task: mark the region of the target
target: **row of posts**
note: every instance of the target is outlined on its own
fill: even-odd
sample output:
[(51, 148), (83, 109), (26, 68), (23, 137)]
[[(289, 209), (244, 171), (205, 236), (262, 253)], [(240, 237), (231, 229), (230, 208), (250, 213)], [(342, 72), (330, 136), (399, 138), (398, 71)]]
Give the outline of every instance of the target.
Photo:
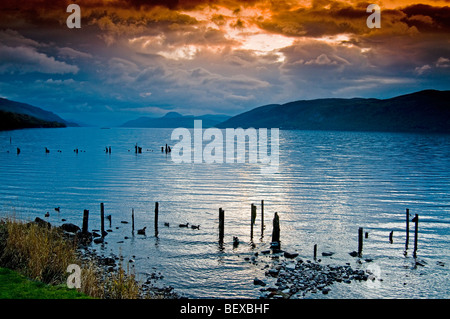
[[(279, 248), (280, 244), (280, 235), (279, 216), (275, 212), (273, 222), (272, 241), (271, 245)], [(221, 208), (219, 208), (219, 245), (223, 246), (225, 217), (225, 211)], [(417, 213), (415, 216), (412, 220), (415, 224), (414, 233), (414, 244), (413, 257), (417, 258), (418, 232), (419, 217)], [(361, 258), (363, 249), (363, 236), (364, 232), (362, 226), (358, 230), (358, 248), (357, 255)], [(409, 220), (410, 216), (409, 209), (406, 209), (406, 231), (405, 254), (406, 256), (409, 244)], [(252, 240), (253, 238), (253, 230), (256, 219), (256, 206), (251, 203), (251, 225), (250, 234)], [(101, 231), (102, 238), (106, 235), (104, 221), (104, 203), (100, 203)], [(88, 226), (89, 210), (84, 210), (82, 229), (82, 233), (85, 234), (88, 232)], [(157, 201), (155, 204), (155, 215), (154, 222), (155, 236), (158, 237), (158, 223), (159, 205)], [(265, 227), (264, 222), (264, 202), (262, 199), (261, 204), (261, 239), (263, 236)], [(132, 209), (132, 230), (134, 233), (134, 209)], [(314, 259), (317, 255), (317, 243), (314, 246)], [(111, 227), (111, 216), (106, 216), (109, 220)], [(366, 233), (364, 237), (368, 238), (368, 233)], [(390, 237), (392, 241), (392, 231)]]
[[(419, 215), (415, 213), (415, 216), (411, 221), (415, 223), (414, 232), (414, 244), (413, 257), (415, 258), (417, 257), (418, 237), (418, 233)], [(410, 216), (409, 209), (406, 209), (406, 234), (405, 249), (404, 254), (406, 257), (409, 246), (409, 228)], [(358, 230), (358, 250), (357, 254), (360, 258), (362, 256), (363, 244), (363, 229), (361, 226)], [(393, 242), (393, 230), (390, 234), (389, 238), (391, 243)], [(366, 239), (368, 237), (368, 233), (366, 233), (365, 235)], [(316, 246), (315, 249), (314, 256), (316, 256)]]
[[(105, 230), (105, 225), (104, 221), (105, 217), (104, 212), (104, 203), (101, 203), (100, 206), (101, 231), (101, 236), (104, 237), (107, 233)], [(82, 233), (84, 234), (88, 233), (88, 228), (89, 210), (84, 210), (83, 217), (82, 229)], [(158, 234), (158, 223), (159, 205), (157, 201), (155, 204), (155, 219), (154, 223), (155, 227), (155, 235), (157, 238)], [(132, 208), (132, 231), (133, 233), (135, 229), (134, 216), (134, 208)], [(108, 218), (109, 222), (111, 228), (111, 215), (110, 215), (106, 217)]]
[[(280, 232), (279, 217), (276, 211), (274, 215), (273, 224), (272, 239), (271, 246), (275, 248), (280, 248)], [(219, 245), (221, 246), (223, 245), (225, 212), (222, 208), (219, 208)], [(253, 240), (254, 232), (254, 227), (256, 219), (257, 214), (257, 210), (256, 206), (252, 202), (250, 213), (250, 234), (251, 240)], [(263, 239), (265, 226), (264, 221), (264, 200), (261, 200), (261, 237)]]

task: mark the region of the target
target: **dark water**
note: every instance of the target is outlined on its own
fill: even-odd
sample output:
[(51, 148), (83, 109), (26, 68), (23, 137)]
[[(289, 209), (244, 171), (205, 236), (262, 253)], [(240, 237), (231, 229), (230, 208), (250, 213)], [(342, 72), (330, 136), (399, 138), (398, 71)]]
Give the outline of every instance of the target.
[[(318, 252), (331, 251), (335, 255), (321, 258), (324, 264), (343, 264), (349, 261), (353, 267), (375, 271), (383, 281), (342, 284), (335, 283), (328, 295), (310, 294), (309, 298), (448, 298), (450, 294), (449, 264), (450, 260), (450, 136), (382, 133), (280, 131), (280, 164), (278, 174), (261, 175), (260, 164), (176, 164), (159, 148), (166, 143), (175, 144), (170, 139), (172, 129), (131, 129), (67, 128), (63, 129), (36, 129), (0, 132), (0, 215), (29, 220), (50, 212), (49, 222), (60, 225), (62, 218), (81, 226), (83, 209), (90, 209), (90, 228), (100, 228), (100, 202), (105, 203), (105, 213), (113, 216), (113, 232), (106, 237), (107, 245), (93, 245), (101, 255), (118, 254), (136, 260), (131, 265), (143, 280), (152, 272), (161, 272), (165, 277), (159, 283), (172, 286), (187, 297), (241, 297), (258, 298), (260, 287), (253, 285), (253, 277), (264, 278), (264, 265), (272, 263), (271, 257), (259, 254), (254, 264), (243, 259), (267, 248), (271, 240), (273, 212), (278, 212), (280, 217), (282, 248), (292, 252), (297, 251), (303, 259), (312, 259), (313, 245), (318, 244)], [(418, 259), (427, 264), (415, 268), (412, 256), (414, 223), (411, 223), (409, 254), (404, 256), (406, 207), (420, 216)], [(357, 233), (360, 226), (370, 235), (364, 242), (364, 258), (371, 258), (374, 262), (358, 264), (348, 253), (357, 249)], [(225, 236), (223, 250), (218, 245), (218, 209), (225, 209)], [(250, 206), (256, 203), (258, 214), (255, 227), (254, 248), (250, 246)], [(147, 227), (147, 236), (131, 235), (131, 211), (133, 207), (135, 212), (136, 228)], [(155, 237), (153, 231), (155, 201), (159, 202), (159, 237)], [(264, 200), (266, 231), (261, 239), (260, 200)], [(180, 228), (179, 223), (201, 224), (199, 230)], [(239, 236), (241, 243), (235, 250), (232, 244), (232, 236)], [(135, 142), (144, 148), (142, 154), (134, 154)], [(112, 155), (104, 152), (105, 146), (112, 146)], [(393, 244), (389, 243), (389, 234), (393, 230)], [(16, 154), (16, 146), (21, 148), (20, 156)], [(53, 210), (60, 206), (60, 214)], [(45, 146), (51, 151), (46, 155)]]

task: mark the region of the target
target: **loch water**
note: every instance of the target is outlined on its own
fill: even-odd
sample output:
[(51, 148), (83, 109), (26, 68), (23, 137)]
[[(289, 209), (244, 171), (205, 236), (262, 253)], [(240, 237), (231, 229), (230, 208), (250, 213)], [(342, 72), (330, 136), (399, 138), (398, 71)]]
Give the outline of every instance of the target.
[[(328, 295), (308, 293), (306, 298), (449, 298), (450, 291), (450, 135), (393, 133), (280, 130), (278, 172), (263, 175), (260, 163), (176, 163), (160, 148), (167, 143), (173, 147), (177, 142), (171, 140), (172, 129), (102, 128), (65, 128), (60, 129), (29, 129), (0, 132), (0, 216), (30, 221), (40, 216), (54, 225), (62, 224), (62, 219), (81, 226), (83, 210), (89, 209), (89, 229), (100, 229), (100, 203), (104, 203), (106, 215), (112, 215), (112, 231), (106, 237), (106, 244), (91, 244), (98, 254), (106, 256), (112, 254), (124, 256), (124, 262), (144, 280), (154, 273), (161, 273), (165, 278), (155, 281), (157, 285), (170, 285), (179, 293), (190, 298), (259, 298), (260, 286), (253, 285), (254, 277), (265, 280), (266, 265), (270, 266), (280, 261), (260, 252), (269, 248), (272, 229), (272, 218), (276, 211), (280, 217), (282, 250), (298, 253), (303, 260), (313, 259), (313, 247), (316, 243), (321, 264), (342, 265), (349, 263), (353, 268), (370, 269), (380, 279), (373, 282), (334, 283)], [(409, 253), (405, 257), (405, 209), (420, 216), (417, 259), (413, 259), (414, 223), (410, 222)], [(363, 258), (353, 258), (348, 253), (358, 249), (358, 227), (362, 227), (369, 236), (364, 239)], [(223, 246), (218, 243), (218, 208), (225, 210), (225, 234)], [(258, 207), (253, 239), (250, 238), (251, 203)], [(146, 236), (131, 233), (131, 210), (134, 209), (136, 229), (147, 227)], [(154, 235), (154, 203), (159, 202), (159, 236)], [(265, 231), (261, 235), (260, 200), (264, 200)], [(185, 223), (200, 225), (199, 229), (178, 227)], [(233, 248), (233, 236), (239, 237), (240, 245)], [(135, 154), (136, 142), (142, 149), (142, 153)], [(332, 256), (322, 256), (321, 252), (333, 252)], [(111, 146), (111, 153), (105, 153), (105, 147)], [(393, 242), (388, 240), (393, 230)]]

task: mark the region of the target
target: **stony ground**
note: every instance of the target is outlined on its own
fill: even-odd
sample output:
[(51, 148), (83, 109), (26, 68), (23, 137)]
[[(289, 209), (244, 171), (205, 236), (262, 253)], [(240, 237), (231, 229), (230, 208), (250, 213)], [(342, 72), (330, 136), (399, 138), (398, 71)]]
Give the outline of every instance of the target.
[[(292, 298), (304, 298), (309, 293), (319, 293), (327, 294), (331, 290), (331, 286), (336, 282), (341, 282), (349, 284), (353, 281), (379, 280), (372, 274), (367, 271), (352, 268), (348, 262), (346, 265), (336, 265), (322, 264), (320, 259), (317, 261), (304, 260), (295, 254), (286, 254), (281, 254), (281, 258), (277, 258), (278, 262), (273, 264), (272, 266), (266, 265), (265, 280), (255, 278), (253, 284), (261, 286), (260, 298), (267, 299), (274, 299), (281, 298), (285, 299)], [(268, 280), (273, 282), (272, 278), (276, 279), (275, 284), (267, 285)]]
[[(111, 253), (110, 256), (98, 255), (95, 249), (88, 249), (86, 246), (79, 249), (82, 260), (87, 264), (94, 264), (98, 271), (105, 277), (109, 277), (119, 270), (120, 264), (125, 269), (129, 268), (125, 265), (131, 265), (135, 260), (124, 260), (124, 258)], [(162, 273), (152, 273), (147, 275), (145, 279), (138, 278), (140, 287), (140, 295), (142, 299), (148, 298), (155, 299), (179, 299), (180, 295), (175, 292), (173, 287), (156, 285), (157, 281), (163, 278)]]

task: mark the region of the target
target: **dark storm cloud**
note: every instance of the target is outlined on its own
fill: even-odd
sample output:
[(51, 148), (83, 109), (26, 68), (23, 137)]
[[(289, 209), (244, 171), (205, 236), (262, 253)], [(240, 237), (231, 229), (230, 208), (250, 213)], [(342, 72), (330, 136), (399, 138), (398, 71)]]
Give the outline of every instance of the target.
[[(396, 0), (399, 4), (381, 8), (382, 29), (369, 29), (366, 24), (368, 2), (319, 0), (311, 1), (281, 0), (277, 1), (261, 0), (246, 1), (228, 0), (193, 1), (95, 0), (78, 0), (82, 13), (82, 29), (67, 29), (67, 5), (76, 1), (31, 0), (26, 2), (4, 0), (0, 5), (0, 95), (48, 107), (52, 111), (88, 115), (100, 112), (111, 114), (123, 112), (162, 116), (166, 110), (176, 110), (184, 113), (199, 114), (208, 112), (235, 114), (263, 104), (286, 102), (298, 99), (339, 96), (344, 97), (363, 96), (384, 97), (424, 88), (447, 89), (450, 72), (449, 9), (440, 1), (426, 1), (419, 4)], [(31, 94), (23, 95), (24, 87)]]

